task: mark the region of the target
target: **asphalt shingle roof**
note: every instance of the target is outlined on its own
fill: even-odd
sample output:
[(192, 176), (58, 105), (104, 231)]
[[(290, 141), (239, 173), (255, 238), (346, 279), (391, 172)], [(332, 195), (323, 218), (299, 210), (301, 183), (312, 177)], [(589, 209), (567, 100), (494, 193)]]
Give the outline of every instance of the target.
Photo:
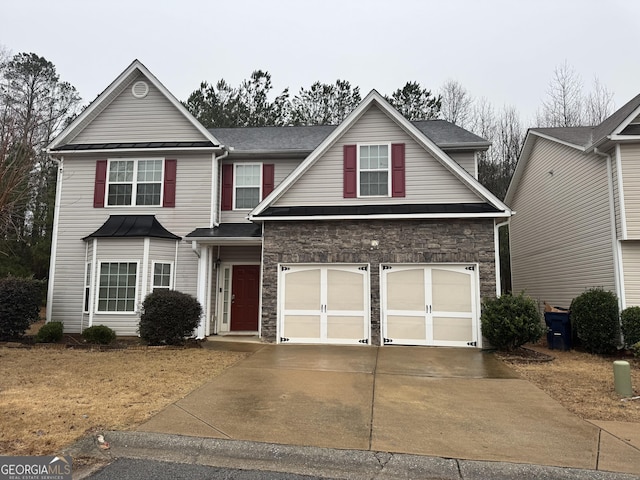
[[(313, 151), (337, 126), (323, 125), (321, 126), (250, 127), (226, 128), (213, 128), (209, 129), (213, 136), (224, 145), (233, 147), (235, 151), (245, 152), (260, 151)], [(470, 146), (488, 147), (490, 143), (486, 140), (464, 129), (444, 120), (426, 120), (412, 122), (418, 129), (441, 148), (450, 148)]]

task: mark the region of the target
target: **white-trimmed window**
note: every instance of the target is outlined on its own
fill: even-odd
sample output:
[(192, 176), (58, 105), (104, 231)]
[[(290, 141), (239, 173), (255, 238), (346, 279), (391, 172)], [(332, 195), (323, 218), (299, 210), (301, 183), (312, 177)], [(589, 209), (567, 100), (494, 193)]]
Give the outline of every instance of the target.
[(137, 262), (101, 262), (99, 272), (99, 283), (97, 303), (97, 312), (117, 312), (119, 313), (135, 312), (137, 293), (137, 273), (138, 267)]
[(262, 183), (262, 164), (235, 164), (234, 180), (234, 209), (251, 209), (255, 207), (260, 203)]
[(358, 196), (381, 196), (385, 197), (389, 196), (390, 188), (390, 144), (373, 144), (371, 145), (359, 145), (358, 152)]
[(87, 261), (85, 268), (84, 296), (83, 311), (85, 313), (89, 313), (90, 307), (90, 295), (91, 273), (91, 263)]
[(111, 159), (108, 164), (107, 187), (107, 206), (160, 206), (162, 197), (164, 159), (145, 159), (119, 160)]
[(153, 262), (153, 270), (152, 291), (158, 289), (165, 289), (169, 290), (172, 289), (172, 263)]

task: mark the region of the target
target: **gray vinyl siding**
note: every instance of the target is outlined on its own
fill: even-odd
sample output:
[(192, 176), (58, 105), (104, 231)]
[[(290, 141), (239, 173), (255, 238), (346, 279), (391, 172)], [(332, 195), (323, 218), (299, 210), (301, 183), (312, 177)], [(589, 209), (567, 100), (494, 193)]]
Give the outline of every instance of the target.
[[(391, 119), (376, 106), (372, 106), (337, 142), (302, 175), (274, 205), (279, 206), (331, 205), (347, 204), (432, 203), (477, 203), (483, 201), (457, 178)], [(343, 198), (343, 146), (357, 143), (405, 143), (406, 197), (401, 198), (381, 197)]]
[(573, 298), (588, 288), (599, 287), (615, 291), (610, 215), (608, 192), (606, 160), (593, 154), (585, 155), (577, 150), (543, 139), (537, 139), (511, 205), (517, 214), (511, 219), (510, 229), (512, 278), (514, 292), (524, 291), (539, 301), (567, 307)]
[[(227, 159), (222, 162), (224, 164), (247, 163), (253, 163), (274, 164), (274, 186), (276, 187), (303, 161), (303, 157), (298, 159), (270, 159), (266, 160), (240, 159)], [(246, 218), (251, 210), (231, 210), (229, 211), (221, 211), (221, 223), (238, 223), (249, 222)], [(219, 196), (222, 196), (222, 189), (220, 189)], [(219, 170), (221, 175), (222, 169)]]
[(132, 94), (131, 88), (135, 82), (146, 79), (142, 74), (127, 84), (115, 99), (85, 128), (78, 133), (69, 143), (91, 144), (96, 143), (109, 143), (159, 141), (202, 141), (206, 139), (186, 117), (156, 88), (148, 80), (149, 92), (144, 98), (135, 98)]
[(613, 189), (613, 197), (615, 213), (615, 217), (616, 239), (623, 239), (622, 223), (621, 218), (622, 212), (620, 202), (620, 192), (618, 178), (618, 170), (615, 152), (615, 150), (610, 153), (611, 157), (612, 178), (611, 178)]
[(627, 230), (627, 239), (640, 239), (640, 145), (621, 145), (620, 148), (623, 184), (623, 189), (625, 209), (625, 214)]
[(476, 161), (476, 156), (475, 151), (453, 152), (444, 152), (448, 154), (448, 155), (476, 179), (478, 178), (478, 175)]
[[(195, 228), (210, 225), (211, 159), (210, 155), (172, 153), (166, 157), (177, 159), (176, 208), (148, 207), (115, 207), (93, 208), (93, 197), (96, 161), (104, 158), (92, 156), (65, 157), (62, 181), (62, 193), (59, 207), (57, 247), (56, 251), (54, 288), (51, 308), (51, 320), (64, 322), (66, 332), (80, 332), (81, 326), (84, 291), (84, 279), (86, 243), (82, 239), (96, 230), (112, 215), (152, 214), (169, 231), (183, 238), (179, 245), (175, 289), (195, 296), (197, 292), (198, 257), (192, 251), (190, 242), (184, 241), (184, 237)], [(152, 238), (149, 259), (150, 268), (154, 253), (162, 251), (162, 255), (171, 259), (175, 258), (175, 242), (168, 241), (166, 247), (160, 247), (160, 242)], [(136, 249), (135, 253), (125, 248), (117, 248), (113, 260), (137, 258), (142, 269), (143, 254)], [(101, 257), (106, 254), (101, 248), (103, 239), (98, 246), (98, 253)], [(159, 152), (153, 157), (164, 156)], [(129, 241), (121, 239), (114, 242)], [(88, 262), (92, 259), (89, 253)]]
[(640, 241), (623, 241), (621, 244), (622, 257), (624, 266), (623, 271), (624, 283), (625, 307), (636, 306), (640, 306)]

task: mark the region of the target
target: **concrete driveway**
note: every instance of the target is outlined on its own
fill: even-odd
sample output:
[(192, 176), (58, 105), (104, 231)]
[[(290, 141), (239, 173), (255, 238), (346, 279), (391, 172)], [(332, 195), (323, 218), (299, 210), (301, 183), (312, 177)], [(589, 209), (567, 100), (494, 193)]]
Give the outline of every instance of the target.
[(619, 471), (640, 473), (640, 451), (625, 442), (574, 416), (538, 388), (520, 378), (509, 368), (489, 354), (475, 349), (408, 347), (364, 347), (240, 344), (213, 343), (212, 348), (255, 350), (252, 355), (161, 412), (139, 428), (140, 431), (307, 446), (404, 453), (463, 459), (496, 461)]

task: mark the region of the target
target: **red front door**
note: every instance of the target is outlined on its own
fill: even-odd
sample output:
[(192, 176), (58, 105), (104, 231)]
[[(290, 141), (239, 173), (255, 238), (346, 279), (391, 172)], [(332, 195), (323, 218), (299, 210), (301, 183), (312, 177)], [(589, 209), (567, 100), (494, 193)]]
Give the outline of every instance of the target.
[(231, 316), (230, 331), (258, 331), (259, 299), (260, 265), (234, 265), (232, 273), (232, 289)]

